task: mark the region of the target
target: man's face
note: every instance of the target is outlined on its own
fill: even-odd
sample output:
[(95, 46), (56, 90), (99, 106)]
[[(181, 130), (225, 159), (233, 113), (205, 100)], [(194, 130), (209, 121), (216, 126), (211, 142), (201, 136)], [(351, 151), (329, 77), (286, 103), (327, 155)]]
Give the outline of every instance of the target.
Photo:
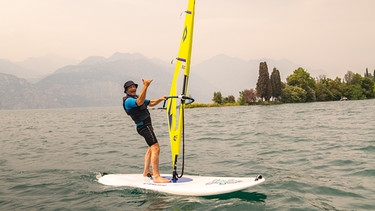
[(127, 94), (130, 95), (136, 95), (136, 91), (137, 89), (135, 85), (134, 84), (130, 86), (129, 86), (126, 91)]

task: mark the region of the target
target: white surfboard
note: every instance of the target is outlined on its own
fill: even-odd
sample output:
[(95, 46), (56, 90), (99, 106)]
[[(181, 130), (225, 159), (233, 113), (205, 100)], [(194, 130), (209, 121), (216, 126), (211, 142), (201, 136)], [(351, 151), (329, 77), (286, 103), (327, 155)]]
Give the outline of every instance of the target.
[[(151, 177), (145, 177), (141, 174), (105, 174), (103, 175), (98, 175), (98, 182), (105, 185), (116, 187), (129, 187), (140, 188), (170, 194), (192, 196), (208, 196), (229, 193), (246, 189), (264, 182), (265, 180), (262, 176), (252, 177), (215, 177), (193, 176), (186, 175), (174, 182), (166, 183), (154, 183)], [(167, 179), (171, 179), (170, 175), (161, 175)]]

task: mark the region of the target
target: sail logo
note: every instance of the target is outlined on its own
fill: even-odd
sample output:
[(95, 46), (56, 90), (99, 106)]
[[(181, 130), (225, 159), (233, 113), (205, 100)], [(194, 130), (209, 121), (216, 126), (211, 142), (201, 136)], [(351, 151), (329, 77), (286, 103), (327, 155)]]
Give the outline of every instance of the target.
[(184, 29), (182, 40), (183, 39), (184, 42), (186, 40), (188, 31), (187, 29), (187, 25)]

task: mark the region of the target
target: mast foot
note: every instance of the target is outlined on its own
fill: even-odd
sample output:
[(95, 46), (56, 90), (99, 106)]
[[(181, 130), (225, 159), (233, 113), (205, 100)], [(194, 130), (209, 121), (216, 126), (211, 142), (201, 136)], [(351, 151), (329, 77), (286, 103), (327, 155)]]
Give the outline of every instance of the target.
[(178, 180), (178, 175), (176, 171), (173, 171), (172, 176), (171, 182), (172, 181), (174, 183), (176, 183)]

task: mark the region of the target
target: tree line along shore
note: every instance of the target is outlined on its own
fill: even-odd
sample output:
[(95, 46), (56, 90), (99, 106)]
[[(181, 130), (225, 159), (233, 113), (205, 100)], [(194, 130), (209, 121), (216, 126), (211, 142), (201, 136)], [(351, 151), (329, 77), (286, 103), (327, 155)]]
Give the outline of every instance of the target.
[(259, 74), (255, 89), (252, 88), (239, 91), (239, 96), (237, 100), (233, 95), (223, 96), (220, 91), (214, 92), (212, 102), (208, 104), (200, 103), (194, 103), (185, 106), (188, 108), (203, 107), (232, 106), (241, 105), (263, 105), (289, 103), (321, 102), (326, 101), (351, 100), (358, 100), (371, 99), (375, 98), (375, 69), (372, 75), (367, 67), (363, 75), (348, 70), (343, 79), (339, 77), (332, 79), (328, 78), (324, 75), (314, 78), (302, 67), (297, 68), (293, 73), (286, 78), (286, 82), (282, 82), (278, 68), (274, 68), (270, 76), (266, 62), (261, 62), (259, 66)]

